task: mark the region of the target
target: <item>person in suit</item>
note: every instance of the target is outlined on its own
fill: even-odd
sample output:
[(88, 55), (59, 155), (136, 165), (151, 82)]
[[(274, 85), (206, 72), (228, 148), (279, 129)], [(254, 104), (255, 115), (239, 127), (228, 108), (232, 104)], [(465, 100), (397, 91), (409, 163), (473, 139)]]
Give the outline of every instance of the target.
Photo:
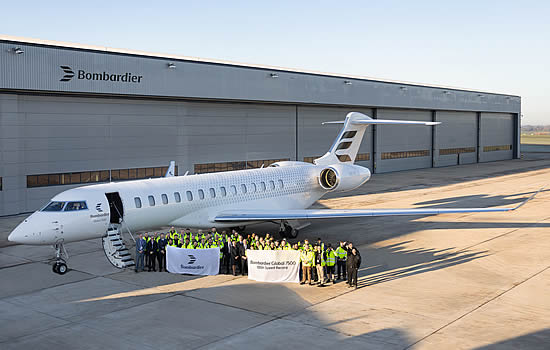
[(247, 261), (246, 250), (249, 249), (247, 240), (245, 238), (239, 245), (239, 252), (241, 268), (240, 269), (241, 275), (245, 276), (248, 272), (247, 265)]
[(164, 266), (164, 271), (166, 271), (166, 247), (167, 243), (166, 238), (165, 238), (163, 233), (161, 233), (160, 237), (157, 242), (158, 246), (158, 252), (157, 256), (159, 267), (159, 271), (160, 273), (163, 269)]
[[(150, 261), (149, 263), (150, 257), (149, 255), (146, 251), (145, 256), (145, 267), (149, 267), (150, 263)], [(146, 232), (143, 234), (143, 238), (146, 244), (147, 245), (150, 239), (148, 232)]]
[(152, 271), (150, 270), (156, 271), (155, 264), (156, 259), (158, 251), (158, 245), (156, 240), (152, 237), (148, 240), (146, 252), (147, 250), (147, 255), (149, 256), (149, 260), (148, 271)]
[(226, 237), (228, 238), (224, 241), (223, 252), (224, 256), (223, 260), (225, 268), (226, 274), (230, 274), (231, 268), (231, 252), (232, 242), (230, 237)]
[(144, 260), (146, 249), (146, 242), (143, 238), (142, 234), (140, 234), (137, 241), (136, 242), (136, 258), (135, 273), (139, 272), (139, 270), (144, 271)]
[(230, 262), (232, 269), (233, 275), (236, 276), (236, 270), (237, 264), (240, 264), (240, 261), (239, 248), (237, 245), (237, 241), (233, 240), (231, 243), (229, 254), (230, 254)]

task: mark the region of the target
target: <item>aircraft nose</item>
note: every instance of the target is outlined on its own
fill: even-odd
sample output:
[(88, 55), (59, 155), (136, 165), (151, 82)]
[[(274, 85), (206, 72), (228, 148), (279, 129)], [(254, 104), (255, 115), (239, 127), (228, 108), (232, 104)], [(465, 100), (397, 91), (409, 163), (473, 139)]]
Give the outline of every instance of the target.
[(8, 237), (8, 241), (21, 244), (25, 243), (26, 238), (28, 238), (28, 233), (26, 236), (24, 231), (21, 227), (23, 223), (21, 223), (10, 233)]
[(8, 241), (21, 244), (39, 244), (41, 243), (43, 227), (41, 227), (40, 222), (42, 220), (37, 220), (34, 213), (22, 222), (12, 231), (8, 237)]

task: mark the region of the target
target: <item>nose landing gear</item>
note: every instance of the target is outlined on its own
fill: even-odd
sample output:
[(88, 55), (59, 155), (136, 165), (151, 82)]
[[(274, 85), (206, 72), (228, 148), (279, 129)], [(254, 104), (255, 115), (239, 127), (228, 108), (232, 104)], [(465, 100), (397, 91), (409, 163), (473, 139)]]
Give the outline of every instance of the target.
[(56, 251), (54, 261), (52, 268), (52, 271), (56, 273), (61, 275), (65, 274), (68, 270), (68, 268), (66, 262), (68, 259), (68, 255), (66, 251), (62, 242), (59, 242), (54, 245), (54, 247)]

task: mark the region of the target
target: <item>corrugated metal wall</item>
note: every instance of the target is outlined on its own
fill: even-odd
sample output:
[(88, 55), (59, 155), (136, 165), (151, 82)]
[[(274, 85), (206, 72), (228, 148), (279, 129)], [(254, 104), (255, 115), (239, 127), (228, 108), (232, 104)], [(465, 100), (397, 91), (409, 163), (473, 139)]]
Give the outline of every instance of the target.
[(435, 127), (435, 131), (434, 146), (435, 150), (434, 159), (434, 166), (437, 167), (464, 164), (477, 163), (477, 114), (474, 112), (454, 112), (438, 111), (436, 114), (436, 120), (442, 123)]
[[(289, 158), (302, 161), (307, 157), (321, 156), (329, 149), (339, 130), (336, 125), (321, 126), (322, 121), (342, 120), (349, 111), (359, 111), (373, 117), (374, 110), (362, 108), (239, 103), (201, 102), (66, 96), (45, 96), (0, 94), (0, 175), (3, 181), (3, 189), (0, 193), (0, 216), (35, 210), (59, 192), (79, 185), (27, 188), (26, 175), (166, 166), (170, 160), (176, 160), (181, 174), (194, 171), (195, 164)], [(436, 112), (436, 119), (444, 123), (435, 127), (417, 126), (377, 126), (375, 135), (369, 126), (359, 152), (369, 158), (356, 163), (373, 169), (373, 141), (375, 145), (376, 172), (381, 172), (432, 167), (432, 129), (436, 130), (434, 137), (434, 166), (441, 166), (476, 162), (476, 152), (440, 155), (441, 150), (476, 147), (477, 135), (477, 114), (473, 112)], [(481, 113), (480, 156), (481, 161), (512, 159), (512, 149), (500, 150), (513, 144), (515, 118), (510, 114), (496, 113)], [(379, 119), (432, 120), (432, 111), (377, 108), (376, 112)]]
[[(392, 125), (378, 125), (376, 128), (376, 163), (375, 170), (379, 173), (401, 170), (431, 167), (431, 153), (432, 127), (426, 126)], [(431, 111), (409, 110), (377, 109), (377, 119), (393, 119), (408, 120), (431, 121)], [(422, 151), (428, 150), (427, 156), (414, 156), (405, 152)], [(399, 157), (394, 159), (383, 159), (385, 154), (392, 153), (385, 157)]]
[(513, 159), (513, 149), (505, 150), (494, 150), (495, 147), (512, 146), (514, 145), (514, 118), (512, 114), (498, 113), (481, 113), (481, 125), (480, 158), (480, 162), (492, 161), (509, 159)]

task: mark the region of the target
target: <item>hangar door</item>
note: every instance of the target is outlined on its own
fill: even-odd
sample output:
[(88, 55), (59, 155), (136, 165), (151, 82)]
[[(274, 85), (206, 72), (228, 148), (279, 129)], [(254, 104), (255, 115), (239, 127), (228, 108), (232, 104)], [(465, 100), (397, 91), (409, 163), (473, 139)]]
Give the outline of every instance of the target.
[(514, 119), (513, 114), (500, 113), (481, 113), (480, 158), (480, 162), (513, 159)]
[(434, 148), (435, 150), (434, 159), (434, 166), (438, 167), (462, 164), (477, 163), (477, 114), (474, 112), (452, 112), (436, 111), (436, 120), (442, 124), (435, 126)]
[[(348, 108), (308, 107), (298, 106), (297, 111), (298, 115), (297, 132), (298, 145), (297, 160), (302, 161), (310, 162), (326, 153), (332, 145), (338, 134), (342, 126), (341, 124), (329, 125), (322, 125), (323, 122), (330, 121), (344, 120), (347, 113), (353, 111), (360, 112), (372, 117), (372, 110), (368, 109)], [(367, 167), (372, 171), (372, 129), (370, 126), (366, 131), (356, 159), (356, 164)]]
[(295, 156), (295, 127), (296, 123), (295, 106), (283, 105), (264, 105), (258, 104), (195, 102), (183, 102), (182, 107), (183, 120), (180, 127), (180, 138), (179, 152), (184, 155), (185, 163), (180, 165), (180, 173), (187, 171), (198, 173), (213, 172), (257, 168), (267, 166), (273, 162), (281, 160), (293, 160)]
[[(432, 134), (432, 127), (420, 125), (377, 125), (375, 137), (376, 138), (375, 173), (387, 172), (401, 170), (421, 168), (427, 168), (432, 166), (431, 152)], [(431, 111), (405, 110), (378, 109), (377, 114), (377, 119), (389, 119), (431, 121)]]

